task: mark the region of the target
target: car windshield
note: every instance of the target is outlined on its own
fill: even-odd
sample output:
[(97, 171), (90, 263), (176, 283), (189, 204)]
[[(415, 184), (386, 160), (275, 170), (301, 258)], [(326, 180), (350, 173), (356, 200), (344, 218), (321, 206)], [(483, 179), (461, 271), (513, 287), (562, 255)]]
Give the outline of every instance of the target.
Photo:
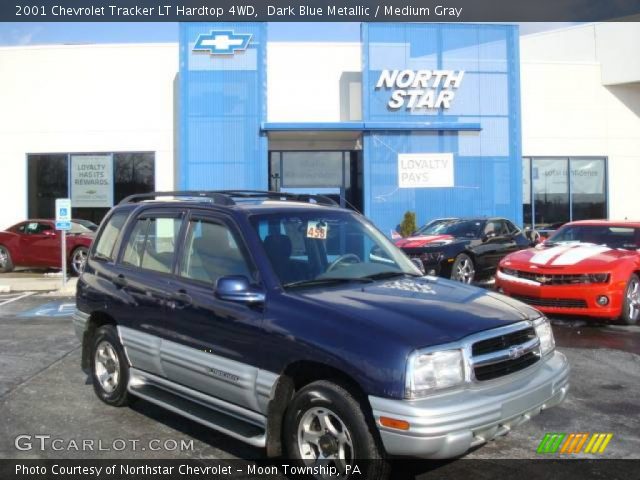
[(573, 243), (605, 245), (611, 248), (634, 249), (640, 248), (640, 229), (632, 227), (609, 225), (568, 225), (561, 228), (543, 244), (547, 246), (552, 246), (560, 244)]
[(450, 235), (456, 237), (477, 238), (480, 234), (483, 222), (474, 220), (451, 220), (447, 221), (442, 221), (437, 223), (433, 222), (418, 232), (422, 235)]
[(92, 231), (81, 224), (75, 221), (71, 221), (71, 228), (68, 233), (75, 233), (79, 234), (82, 233), (86, 234), (90, 234), (94, 233)]
[(448, 223), (452, 221), (451, 219), (438, 219), (430, 222), (425, 225), (416, 231), (415, 235), (433, 235), (438, 234), (438, 230)]
[(258, 234), (274, 270), (284, 287), (295, 287), (347, 282), (365, 282), (383, 278), (400, 277), (406, 275), (421, 276), (420, 272), (414, 264), (380, 232), (371, 224), (363, 218), (351, 212), (300, 211), (252, 215), (251, 221)]

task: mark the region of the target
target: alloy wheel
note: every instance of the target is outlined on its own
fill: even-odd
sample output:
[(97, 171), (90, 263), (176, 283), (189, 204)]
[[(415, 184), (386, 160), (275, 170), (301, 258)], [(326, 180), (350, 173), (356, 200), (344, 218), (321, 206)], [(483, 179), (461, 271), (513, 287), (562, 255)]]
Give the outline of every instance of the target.
[(640, 282), (634, 277), (630, 282), (628, 286), (626, 294), (628, 307), (628, 313), (629, 319), (633, 321), (637, 321), (640, 314)]
[(475, 272), (473, 264), (471, 260), (466, 258), (460, 260), (456, 266), (454, 273), (454, 280), (467, 284), (470, 284), (473, 280)]
[(118, 388), (120, 377), (120, 365), (118, 357), (114, 347), (108, 341), (102, 341), (97, 347), (95, 355), (95, 375), (104, 391), (108, 393), (111, 393)]
[(334, 465), (340, 473), (344, 473), (347, 465), (351, 465), (354, 459), (352, 436), (345, 424), (336, 413), (324, 407), (314, 407), (305, 412), (299, 423), (298, 430), (298, 448), (300, 457), (306, 465)]
[(71, 263), (72, 263), (72, 267), (75, 273), (79, 275), (83, 272), (87, 259), (87, 250), (83, 248), (78, 248), (73, 252)]
[(9, 256), (8, 252), (4, 247), (0, 247), (0, 268), (6, 268), (8, 262)]

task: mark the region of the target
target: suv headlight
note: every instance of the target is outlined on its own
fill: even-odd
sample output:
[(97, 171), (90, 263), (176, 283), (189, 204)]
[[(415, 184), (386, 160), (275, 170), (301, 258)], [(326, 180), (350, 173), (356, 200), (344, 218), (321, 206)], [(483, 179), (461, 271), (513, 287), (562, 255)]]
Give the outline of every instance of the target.
[(545, 317), (541, 317), (534, 321), (533, 325), (540, 342), (541, 355), (544, 356), (550, 353), (554, 350), (555, 346), (555, 342), (551, 326), (549, 320)]
[(409, 357), (406, 375), (406, 398), (418, 398), (427, 395), (433, 391), (454, 386), (463, 383), (465, 379), (463, 357), (462, 350), (458, 349), (436, 351), (425, 353), (419, 351), (415, 352)]

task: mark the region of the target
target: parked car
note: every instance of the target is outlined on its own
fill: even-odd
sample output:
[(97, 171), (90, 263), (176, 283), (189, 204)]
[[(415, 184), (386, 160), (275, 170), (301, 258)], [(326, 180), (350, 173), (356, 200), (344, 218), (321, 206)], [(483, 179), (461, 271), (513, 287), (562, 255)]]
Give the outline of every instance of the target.
[[(225, 192), (146, 193), (124, 199), (103, 221), (78, 284), (74, 325), (82, 343), (82, 367), (90, 374), (96, 395), (108, 405), (122, 406), (137, 396), (257, 447), (264, 447), (268, 456), (283, 455), (299, 464), (336, 466), (340, 473), (359, 459), (381, 459), (361, 465), (363, 478), (384, 478), (387, 454), (431, 458), (455, 457), (512, 429), (536, 414), (561, 402), (567, 393), (569, 367), (565, 356), (555, 350), (550, 323), (537, 310), (498, 294), (442, 279), (423, 277), (415, 265), (363, 216), (339, 207), (327, 197), (264, 192)], [(163, 202), (164, 195), (179, 198)]]
[[(19, 223), (0, 233), (0, 273), (11, 272), (16, 267), (49, 268), (61, 268), (61, 236), (55, 228), (55, 221), (47, 219), (31, 219)], [(68, 266), (71, 272), (77, 275), (81, 273), (85, 263), (88, 251), (93, 239), (93, 232), (72, 221), (72, 228), (67, 233), (66, 243)]]
[(83, 219), (73, 219), (72, 221), (80, 225), (93, 232), (96, 232), (98, 228), (98, 225), (91, 221)]
[(640, 317), (640, 222), (618, 222), (602, 220), (598, 221), (579, 221), (566, 224), (537, 248), (530, 249), (510, 255), (501, 261), (495, 284), (505, 294), (530, 304), (549, 314), (576, 315), (612, 320), (619, 319), (624, 323), (631, 324), (637, 323)]
[(431, 275), (437, 275), (468, 284), (478, 279), (485, 278), (494, 274), (500, 260), (509, 253), (532, 246), (532, 240), (509, 220), (502, 218), (470, 218), (466, 219), (444, 219), (431, 223), (419, 230), (416, 235), (395, 242), (409, 257), (418, 259), (423, 263), (425, 271)]

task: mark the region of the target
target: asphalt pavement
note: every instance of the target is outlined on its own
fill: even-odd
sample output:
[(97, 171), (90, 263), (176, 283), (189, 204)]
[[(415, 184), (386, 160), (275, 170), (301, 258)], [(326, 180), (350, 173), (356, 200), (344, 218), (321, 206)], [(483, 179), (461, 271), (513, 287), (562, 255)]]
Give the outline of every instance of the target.
[[(56, 298), (36, 293), (24, 292), (18, 294), (0, 294), (0, 419), (0, 458), (38, 458), (59, 459), (102, 458), (263, 459), (263, 450), (253, 448), (141, 400), (129, 408), (113, 408), (102, 403), (95, 396), (88, 378), (80, 369), (80, 345), (73, 332), (70, 315), (73, 310), (73, 297)], [(611, 432), (614, 436), (602, 457), (619, 459), (640, 458), (640, 327), (596, 325), (582, 320), (555, 320), (554, 327), (558, 348), (566, 354), (572, 366), (571, 387), (567, 400), (560, 406), (549, 410), (513, 430), (508, 436), (500, 438), (469, 453), (467, 459), (539, 459), (536, 449), (545, 434), (551, 432)], [(20, 449), (16, 445), (16, 438), (26, 434), (32, 441), (32, 447)], [(92, 439), (96, 448), (76, 450), (68, 446)], [(42, 443), (33, 440), (35, 435), (46, 435)]]

